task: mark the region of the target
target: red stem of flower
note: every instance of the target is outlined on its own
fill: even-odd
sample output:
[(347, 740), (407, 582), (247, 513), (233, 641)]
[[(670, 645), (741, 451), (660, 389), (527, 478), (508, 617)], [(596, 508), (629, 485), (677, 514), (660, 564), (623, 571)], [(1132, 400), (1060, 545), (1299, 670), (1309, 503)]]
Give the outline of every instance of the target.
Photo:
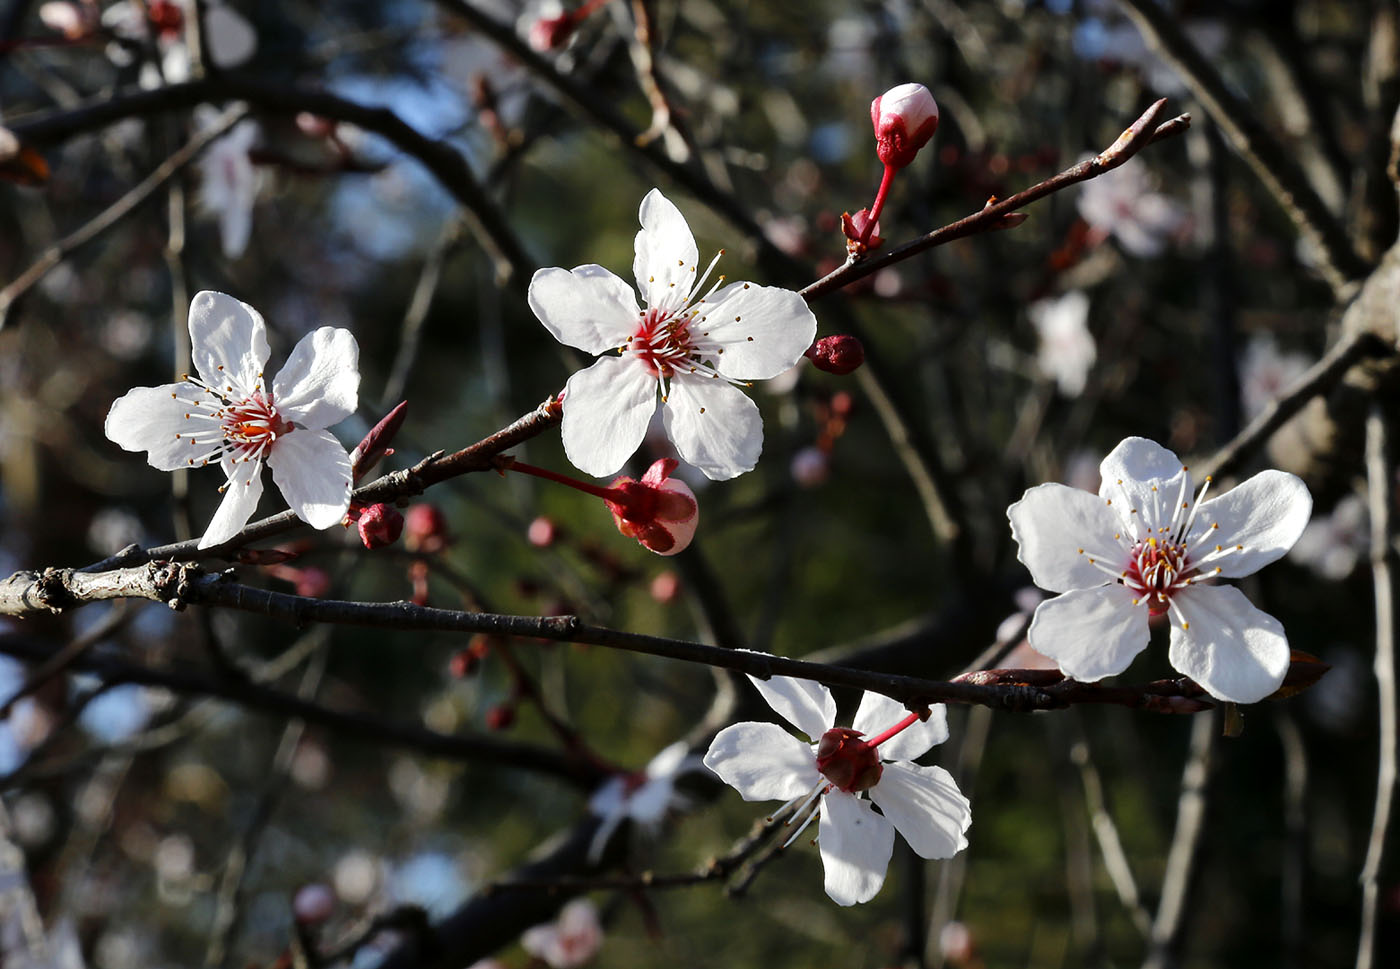
[(502, 470), (517, 471), (568, 486), (588, 494), (610, 501), (626, 504), (627, 495), (619, 489), (608, 488), (581, 481), (565, 475), (516, 460), (501, 464)]
[(922, 719), (919, 713), (910, 713), (905, 719), (873, 738), (868, 739), (864, 742), (872, 747), (876, 747)]
[(861, 244), (867, 243), (874, 230), (884, 206), (888, 192), (897, 169), (886, 165), (880, 186), (873, 204), (870, 209), (870, 216), (859, 240)]

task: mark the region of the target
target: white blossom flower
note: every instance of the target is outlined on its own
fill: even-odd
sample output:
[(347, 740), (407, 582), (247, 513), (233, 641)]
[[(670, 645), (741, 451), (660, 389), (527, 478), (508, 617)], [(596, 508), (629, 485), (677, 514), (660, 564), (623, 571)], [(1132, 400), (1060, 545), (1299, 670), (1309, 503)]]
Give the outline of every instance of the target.
[(1061, 594), (1038, 605), (1028, 633), (1031, 647), (1055, 660), (1066, 676), (1089, 682), (1122, 672), (1149, 641), (1148, 617), (1168, 614), (1171, 624), (1169, 661), (1218, 699), (1246, 703), (1263, 699), (1282, 685), (1291, 654), (1280, 622), (1255, 607), (1235, 587), (1207, 584), (1208, 579), (1245, 577), (1284, 555), (1303, 532), (1311, 511), (1311, 497), (1300, 478), (1277, 470), (1263, 471), (1221, 496), (1204, 501), (1210, 478), (1192, 501), (1192, 476), (1173, 453), (1146, 439), (1126, 438), (1101, 462), (1099, 495), (1053, 483), (1033, 487), (1007, 510), (1020, 558), (1040, 588)]
[(199, 376), (158, 387), (137, 387), (112, 404), (104, 426), (107, 437), (128, 451), (147, 451), (150, 465), (166, 471), (218, 462), (225, 473), (224, 498), (198, 545), (202, 548), (218, 545), (235, 535), (252, 516), (262, 492), (261, 470), (265, 461), (293, 512), (315, 528), (324, 529), (340, 522), (348, 506), (352, 470), (346, 450), (326, 428), (355, 412), (359, 382), (358, 347), (350, 331), (324, 326), (304, 336), (269, 386), (263, 373), (269, 354), (264, 321), (253, 308), (227, 295), (203, 290), (194, 297), (188, 314), (193, 360)]
[(619, 825), (626, 819), (646, 829), (656, 829), (672, 808), (682, 805), (685, 799), (675, 792), (675, 783), (678, 777), (701, 766), (700, 758), (690, 754), (687, 743), (677, 742), (663, 749), (638, 773), (614, 776), (603, 783), (589, 799), (589, 811), (601, 819), (589, 850), (589, 862), (596, 862)]
[[(199, 202), (202, 210), (216, 215), (219, 221), (222, 252), (227, 258), (236, 259), (245, 252), (251, 233), (253, 208), (262, 182), (259, 171), (252, 162), (250, 151), (260, 138), (260, 129), (256, 121), (246, 120), (238, 123), (226, 134), (209, 145), (199, 160), (200, 179)], [(196, 111), (196, 123), (201, 127), (210, 126), (218, 115), (217, 109), (202, 105)]]
[(554, 969), (573, 969), (588, 963), (601, 947), (604, 935), (595, 906), (587, 898), (577, 898), (564, 905), (555, 921), (529, 928), (521, 935), (520, 944), (531, 955), (542, 960)]
[(1273, 337), (1268, 334), (1259, 334), (1252, 338), (1241, 355), (1239, 368), (1241, 401), (1245, 419), (1250, 421), (1283, 394), (1285, 390), (1306, 372), (1314, 361), (1305, 354), (1281, 351)]
[(749, 677), (773, 709), (814, 741), (805, 743), (773, 723), (744, 722), (727, 727), (716, 736), (704, 758), (705, 765), (748, 800), (787, 800), (775, 814), (792, 807), (790, 822), (801, 822), (789, 843), (819, 814), (819, 840), (827, 894), (841, 906), (869, 901), (882, 887), (896, 829), (922, 858), (947, 858), (966, 847), (965, 833), (971, 822), (970, 805), (946, 770), (910, 762), (948, 737), (945, 706), (936, 704), (924, 722), (889, 697), (866, 691), (850, 728), (835, 728), (836, 703), (825, 685), (778, 675), (767, 681)]
[(1077, 204), (1080, 216), (1093, 228), (1103, 233), (1114, 235), (1125, 250), (1133, 255), (1146, 258), (1158, 256), (1166, 249), (1168, 240), (1180, 231), (1186, 222), (1186, 214), (1181, 203), (1157, 191), (1145, 162), (1135, 159), (1084, 183)]
[(629, 284), (599, 265), (539, 269), (529, 285), (530, 308), (557, 340), (593, 354), (609, 354), (568, 379), (563, 400), (562, 440), (569, 460), (585, 473), (602, 478), (617, 472), (643, 440), (660, 388), (665, 428), (681, 457), (714, 480), (729, 479), (753, 468), (762, 449), (762, 422), (757, 406), (738, 388), (750, 380), (772, 378), (796, 364), (813, 341), (817, 322), (801, 296), (793, 291), (743, 282), (719, 288), (724, 276), (708, 291), (703, 288), (719, 257), (700, 275), (696, 243), (681, 213), (656, 189), (642, 200), (633, 269), (647, 308), (639, 310)]
[(1072, 290), (1058, 297), (1040, 300), (1030, 305), (1028, 315), (1039, 336), (1037, 363), (1043, 373), (1055, 381), (1061, 393), (1068, 397), (1076, 397), (1084, 390), (1088, 374), (1096, 359), (1096, 342), (1088, 328), (1089, 298), (1083, 291)]
[(1365, 500), (1357, 494), (1348, 494), (1339, 501), (1330, 514), (1316, 518), (1309, 522), (1289, 554), (1290, 559), (1307, 566), (1324, 578), (1334, 581), (1346, 579), (1370, 548), (1370, 533), (1369, 514)]

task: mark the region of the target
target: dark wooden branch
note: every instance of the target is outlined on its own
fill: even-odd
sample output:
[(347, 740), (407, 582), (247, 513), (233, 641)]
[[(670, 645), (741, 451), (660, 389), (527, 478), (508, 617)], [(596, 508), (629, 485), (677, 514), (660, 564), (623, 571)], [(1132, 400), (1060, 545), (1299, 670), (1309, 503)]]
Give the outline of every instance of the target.
[(524, 250), (502, 211), (484, 190), (461, 153), (450, 144), (421, 133), (388, 108), (362, 105), (328, 92), (233, 75), (224, 74), (151, 90), (124, 92), (115, 96), (88, 100), (77, 108), (11, 120), (7, 126), (24, 141), (35, 145), (56, 144), (76, 134), (94, 130), (127, 118), (190, 109), (201, 103), (242, 100), (268, 113), (292, 115), (305, 111), (378, 134), (421, 163), (453, 195), (480, 228), (499, 261), (511, 267), (515, 286), (523, 287), (538, 264)]

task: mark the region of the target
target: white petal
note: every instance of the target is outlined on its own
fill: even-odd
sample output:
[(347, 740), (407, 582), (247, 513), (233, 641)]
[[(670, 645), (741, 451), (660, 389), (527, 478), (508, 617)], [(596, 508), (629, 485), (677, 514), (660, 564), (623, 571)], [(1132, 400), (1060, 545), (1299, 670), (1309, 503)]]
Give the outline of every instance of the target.
[(1215, 698), (1241, 703), (1254, 703), (1280, 688), (1292, 658), (1283, 627), (1277, 619), (1253, 606), (1241, 591), (1231, 586), (1195, 586), (1179, 591), (1173, 599), (1190, 628), (1183, 628), (1173, 622), (1168, 656), (1173, 667), (1205, 688)]
[(804, 733), (814, 744), (835, 723), (836, 703), (829, 690), (823, 685), (814, 681), (776, 675), (765, 681), (750, 674), (749, 679), (773, 710)]
[(668, 302), (678, 307), (681, 299), (696, 282), (698, 254), (696, 243), (686, 221), (677, 208), (656, 189), (652, 189), (644, 198), (640, 206), (639, 219), (642, 226), (635, 239), (634, 273), (639, 291), (645, 296), (648, 306), (657, 307)]
[(1302, 533), (1311, 515), (1312, 499), (1303, 481), (1291, 473), (1266, 469), (1228, 492), (1201, 504), (1193, 529), (1197, 535), (1218, 522), (1215, 543), (1224, 545), (1226, 552), (1206, 556), (1200, 560), (1203, 566), (1220, 567), (1222, 577), (1237, 577), (1250, 574), (1285, 555)]
[(213, 400), (208, 394), (191, 384), (183, 383), (134, 388), (111, 405), (104, 427), (107, 438), (128, 451), (148, 451), (148, 463), (160, 470), (169, 471), (187, 467), (190, 459), (209, 450), (207, 446), (191, 445), (188, 435), (197, 430), (206, 430), (214, 425), (202, 421), (195, 424), (185, 419), (191, 408), (190, 399)]
[(561, 433), (566, 454), (575, 467), (595, 477), (605, 477), (616, 473), (640, 445), (656, 406), (657, 382), (635, 358), (607, 356), (599, 359), (591, 366), (572, 375), (566, 384)]
[[(933, 746), (947, 741), (948, 733), (945, 704), (933, 704), (927, 720), (914, 723), (880, 745), (879, 752), (883, 760), (911, 760), (920, 756)], [(894, 726), (909, 716), (911, 712), (896, 700), (868, 690), (863, 695), (852, 726), (868, 739)]]
[(201, 290), (192, 300), (189, 315), (189, 327), (192, 343), (192, 358), (198, 374), (208, 385), (221, 389), (231, 386), (245, 393), (251, 392), (261, 381), (261, 375), (269, 355), (265, 324), (260, 314), (250, 306), (225, 294)]
[(329, 528), (342, 520), (348, 507), (352, 476), (349, 456), (345, 449), (329, 431), (299, 428), (278, 438), (272, 446), (268, 461), (275, 482), (289, 506), (301, 519), (317, 529)]
[(825, 891), (839, 905), (847, 906), (871, 900), (882, 886), (893, 847), (894, 829), (889, 820), (876, 814), (865, 800), (839, 791), (833, 791), (822, 797), (819, 841), (825, 876)]
[(557, 267), (537, 270), (530, 282), (527, 299), (534, 314), (558, 341), (593, 354), (599, 354), (622, 347), (636, 331), (640, 319), (635, 294), (626, 282), (601, 266), (583, 265), (568, 271)]
[(1037, 607), (1027, 634), (1029, 643), (1034, 650), (1054, 660), (1066, 676), (1085, 682), (1091, 682), (1122, 672), (1149, 643), (1147, 606), (1133, 604), (1133, 593), (1124, 586), (1112, 584), (1094, 589), (1071, 591), (1042, 603)]
[(226, 204), (219, 209), (220, 238), (221, 250), (227, 259), (239, 259), (245, 252), (251, 235), (253, 194), (245, 190), (242, 183), (230, 187), (230, 194)]
[(261, 477), (262, 463), (258, 461), (239, 462), (234, 466), (227, 457), (222, 465), (226, 475), (233, 471), (221, 502), (214, 516), (198, 544), (201, 549), (216, 546), (230, 539), (240, 531), (255, 511), (263, 490)]
[(815, 339), (817, 321), (804, 299), (792, 290), (741, 282), (726, 286), (700, 307), (701, 315), (691, 326), (692, 332), (707, 332), (704, 342), (717, 342), (723, 345), (723, 353), (712, 358), (720, 374), (738, 379), (768, 379), (779, 375), (797, 363)]
[(1127, 560), (1123, 530), (1123, 524), (1102, 497), (1057, 483), (1046, 483), (1027, 490), (1022, 499), (1009, 507), (1007, 513), (1018, 549), (1018, 558), (1028, 569), (1036, 585), (1048, 591), (1059, 592), (1096, 587), (1110, 581), (1111, 577), (1092, 564), (1089, 558), (1100, 556), (1110, 568), (1120, 569)]
[(968, 845), (965, 834), (971, 823), (970, 802), (960, 791), (950, 774), (941, 767), (906, 764), (886, 764), (879, 782), (869, 790), (870, 796), (918, 855), (930, 859), (951, 857)]
[(757, 406), (742, 391), (718, 378), (707, 378), (678, 375), (670, 381), (668, 398), (663, 408), (664, 425), (681, 458), (699, 469), (712, 480), (727, 480), (753, 469), (762, 450), (762, 420)]
[(1101, 463), (1100, 497), (1111, 500), (1120, 520), (1128, 527), (1129, 534), (1145, 535), (1148, 528), (1153, 530), (1170, 522), (1176, 509), (1178, 498), (1184, 490), (1189, 501), (1192, 485), (1190, 477), (1177, 455), (1154, 442), (1140, 437), (1131, 437), (1122, 441)]
[(716, 735), (703, 759), (704, 764), (748, 801), (787, 800), (810, 792), (822, 778), (817, 770), (812, 748), (773, 723), (743, 722), (726, 727)]
[(235, 67), (247, 61), (257, 49), (257, 35), (247, 20), (231, 8), (221, 5), (204, 7), (203, 23), (205, 34), (205, 40), (211, 59), (216, 66), (222, 68)]
[(359, 351), (357, 342), (349, 330), (326, 326), (303, 336), (273, 382), (274, 403), (280, 416), (311, 429), (321, 429), (335, 424), (354, 413), (357, 406), (360, 377), (358, 366)]

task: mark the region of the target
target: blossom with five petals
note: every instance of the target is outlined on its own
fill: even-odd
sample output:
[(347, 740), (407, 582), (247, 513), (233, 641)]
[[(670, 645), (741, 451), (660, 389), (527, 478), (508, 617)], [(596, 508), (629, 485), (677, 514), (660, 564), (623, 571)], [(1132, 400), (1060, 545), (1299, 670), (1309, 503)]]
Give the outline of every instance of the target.
[(749, 677), (772, 708), (815, 742), (804, 743), (773, 723), (748, 722), (731, 725), (717, 734), (703, 762), (746, 800), (787, 800), (778, 813), (792, 806), (791, 822), (802, 821), (798, 832), (820, 813), (819, 840), (827, 894), (841, 906), (869, 901), (882, 887), (897, 830), (921, 858), (948, 858), (965, 847), (971, 806), (945, 769), (910, 762), (948, 737), (945, 706), (938, 704), (924, 721), (891, 698), (867, 691), (863, 696), (851, 729), (834, 727), (836, 704), (826, 686), (810, 681), (778, 676), (765, 681)]
[(562, 440), (569, 460), (584, 473), (603, 478), (618, 471), (643, 440), (660, 391), (665, 429), (681, 457), (714, 480), (729, 479), (754, 468), (762, 448), (762, 421), (757, 407), (737, 386), (777, 376), (796, 364), (815, 338), (816, 320), (799, 293), (745, 282), (703, 289), (719, 255), (702, 274), (698, 272), (698, 250), (692, 234), (680, 211), (655, 189), (642, 200), (633, 269), (646, 308), (639, 310), (629, 284), (599, 265), (540, 269), (529, 284), (528, 301), (535, 314), (557, 340), (593, 354), (609, 354), (568, 379), (563, 400)]
[(1122, 672), (1149, 641), (1148, 617), (1168, 614), (1171, 624), (1169, 661), (1218, 699), (1244, 703), (1259, 701), (1279, 688), (1289, 667), (1290, 651), (1281, 623), (1257, 608), (1235, 587), (1207, 584), (1208, 579), (1245, 577), (1288, 553), (1308, 522), (1313, 502), (1304, 483), (1294, 475), (1275, 470), (1263, 471), (1218, 498), (1203, 500), (1211, 478), (1192, 501), (1192, 478), (1175, 454), (1147, 439), (1126, 438), (1101, 462), (1099, 495), (1053, 483), (1033, 487), (1007, 510), (1020, 558), (1040, 588), (1061, 594), (1038, 605), (1027, 635), (1032, 648), (1054, 659), (1066, 676), (1089, 682)]
[(689, 745), (681, 740), (663, 749), (639, 772), (612, 776), (595, 790), (588, 802), (589, 811), (601, 819), (589, 849), (589, 862), (597, 862), (614, 833), (623, 821), (630, 821), (647, 831), (658, 828), (671, 810), (684, 805), (686, 799), (675, 791), (676, 780), (682, 775), (700, 767), (699, 757), (689, 754)]
[(351, 488), (351, 464), (346, 450), (326, 428), (355, 412), (359, 383), (357, 342), (348, 330), (324, 326), (304, 336), (269, 386), (263, 373), (269, 354), (264, 321), (254, 308), (222, 293), (203, 291), (195, 295), (188, 314), (193, 361), (199, 376), (156, 387), (137, 387), (113, 403), (104, 425), (107, 437), (128, 451), (146, 451), (152, 467), (170, 471), (218, 462), (225, 473), (224, 498), (199, 543), (200, 549), (217, 545), (236, 535), (251, 516), (262, 493), (261, 469), (266, 461), (280, 490), (297, 516), (320, 530), (341, 522), (347, 510)]

